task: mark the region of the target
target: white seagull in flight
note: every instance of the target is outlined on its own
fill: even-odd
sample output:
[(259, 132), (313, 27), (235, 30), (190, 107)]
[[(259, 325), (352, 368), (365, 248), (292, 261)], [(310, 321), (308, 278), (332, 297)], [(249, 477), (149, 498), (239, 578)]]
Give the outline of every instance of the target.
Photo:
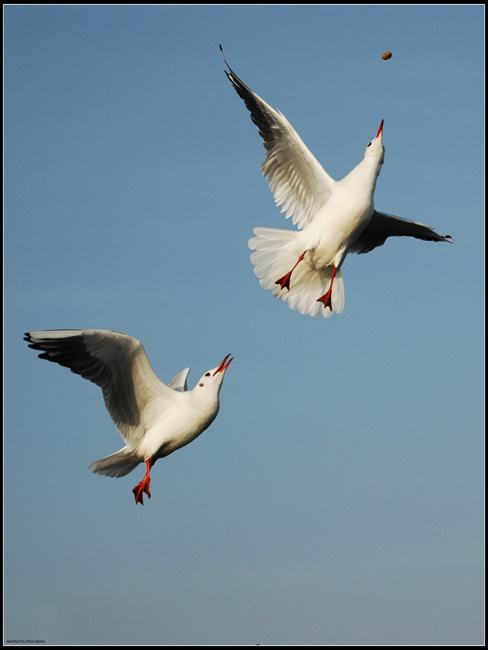
[(264, 289), (273, 289), (273, 295), (287, 302), (290, 308), (315, 317), (320, 313), (327, 318), (334, 312), (342, 313), (344, 305), (344, 286), (341, 267), (348, 253), (366, 253), (382, 245), (389, 236), (409, 236), (424, 240), (453, 242), (451, 236), (441, 236), (426, 225), (380, 212), (374, 209), (374, 193), (377, 179), (384, 160), (383, 133), (383, 119), (374, 140), (366, 146), (363, 159), (352, 171), (339, 181), (332, 179), (305, 145), (285, 116), (274, 109), (243, 83), (226, 62), (221, 45), (222, 58), (230, 71), (224, 71), (238, 94), (244, 101), (262, 138), (267, 152), (261, 168), (274, 194), (275, 202), (298, 227), (298, 231), (260, 227), (254, 229), (255, 237), (248, 242), (252, 250), (251, 261), (255, 267), (254, 271)]
[(225, 372), (232, 360), (226, 356), (218, 366), (206, 372), (192, 391), (187, 389), (187, 378), (190, 368), (185, 368), (167, 385), (160, 381), (152, 369), (142, 345), (137, 339), (119, 332), (96, 329), (88, 330), (51, 330), (25, 333), (25, 339), (31, 348), (42, 351), (39, 357), (69, 368), (74, 372), (98, 385), (102, 390), (106, 407), (116, 427), (126, 444), (118, 452), (94, 462), (88, 467), (95, 473), (113, 477), (124, 476), (133, 470), (143, 461), (146, 465), (146, 475), (133, 490), (136, 504), (143, 503), (143, 492), (150, 498), (150, 471), (155, 462), (191, 442), (210, 426), (219, 412), (219, 395)]

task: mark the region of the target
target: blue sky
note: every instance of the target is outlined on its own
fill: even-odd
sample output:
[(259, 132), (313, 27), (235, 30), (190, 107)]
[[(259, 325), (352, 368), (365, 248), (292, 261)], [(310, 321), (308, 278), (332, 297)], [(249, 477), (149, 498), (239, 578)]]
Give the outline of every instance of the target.
[[(4, 7), (4, 128), (5, 414), (4, 418), (5, 640), (42, 640), (47, 644), (268, 645), (483, 644), (484, 317), (484, 8), (480, 5), (424, 6), (8, 6)], [(380, 210), (423, 222), (454, 239), (453, 246), (396, 238), (368, 255), (349, 255), (343, 267), (346, 297), (345, 311), (327, 320), (303, 316), (261, 289), (252, 271), (247, 243), (255, 226), (293, 228), (280, 213), (260, 169), (265, 150), (247, 111), (224, 75), (219, 42), (236, 73), (267, 102), (284, 113), (331, 176), (339, 180), (355, 166), (384, 118), (385, 163), (377, 183), (375, 206)], [(125, 478), (111, 479), (87, 472), (88, 464), (122, 447), (98, 388), (60, 367), (40, 361), (22, 340), (24, 331), (54, 328), (102, 328), (123, 331), (140, 339), (158, 376), (165, 382), (190, 365), (190, 385), (229, 353), (236, 357), (225, 376), (218, 419), (197, 441), (156, 464), (152, 474), (152, 500), (136, 508), (130, 489), (142, 478), (143, 466)], [(385, 63), (380, 56), (389, 49), (394, 57)]]

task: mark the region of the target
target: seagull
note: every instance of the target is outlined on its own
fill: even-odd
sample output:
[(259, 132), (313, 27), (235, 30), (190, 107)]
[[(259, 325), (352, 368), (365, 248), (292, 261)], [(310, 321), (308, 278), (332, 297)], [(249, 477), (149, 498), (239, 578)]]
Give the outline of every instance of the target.
[(290, 308), (314, 317), (320, 313), (327, 319), (333, 312), (342, 313), (344, 305), (344, 285), (341, 268), (348, 253), (366, 253), (382, 245), (389, 236), (408, 236), (431, 241), (453, 242), (451, 236), (441, 236), (426, 225), (377, 211), (374, 207), (374, 191), (384, 158), (383, 133), (384, 119), (380, 124), (376, 137), (366, 146), (363, 159), (352, 171), (339, 181), (334, 180), (325, 170), (310, 151), (284, 115), (270, 106), (246, 85), (228, 65), (220, 45), (221, 54), (228, 69), (224, 71), (237, 93), (242, 98), (263, 141), (266, 153), (261, 169), (268, 181), (276, 202), (297, 227), (296, 231), (261, 227), (253, 229), (256, 236), (249, 240), (254, 271), (264, 289), (272, 289), (274, 296), (287, 302)]
[(126, 444), (118, 452), (94, 462), (87, 468), (95, 473), (113, 477), (125, 476), (137, 467), (141, 462), (145, 462), (146, 472), (142, 480), (133, 490), (136, 504), (144, 505), (143, 492), (150, 498), (150, 471), (157, 460), (170, 454), (193, 441), (212, 424), (219, 411), (219, 394), (226, 371), (233, 359), (227, 355), (218, 366), (206, 372), (192, 390), (188, 390), (187, 379), (191, 368), (185, 368), (166, 385), (154, 373), (141, 342), (125, 333), (91, 328), (91, 330), (51, 330), (26, 333), (24, 338), (32, 349), (42, 351), (39, 358), (58, 363), (96, 384), (102, 389), (106, 407), (116, 427)]

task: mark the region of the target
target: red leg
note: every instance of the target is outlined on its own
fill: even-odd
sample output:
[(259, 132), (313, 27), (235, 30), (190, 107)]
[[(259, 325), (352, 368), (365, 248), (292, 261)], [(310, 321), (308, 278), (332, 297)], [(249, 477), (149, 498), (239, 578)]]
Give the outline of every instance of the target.
[(298, 258), (298, 260), (291, 270), (275, 282), (275, 284), (279, 284), (283, 290), (283, 288), (285, 288), (289, 290), (290, 288), (290, 279), (293, 272), (299, 263), (299, 262), (303, 260), (305, 255), (307, 251), (303, 251), (305, 252)]
[(143, 496), (143, 491), (150, 499), (151, 495), (149, 491), (150, 479), (150, 470), (157, 460), (150, 457), (146, 461), (146, 473), (144, 477), (138, 485), (133, 488), (133, 492), (135, 497), (135, 502), (144, 505)]
[(332, 312), (332, 309), (331, 298), (333, 282), (337, 271), (337, 267), (334, 266), (331, 277), (331, 281), (330, 286), (328, 290), (323, 296), (316, 300), (319, 302), (323, 302), (324, 308), (329, 307)]

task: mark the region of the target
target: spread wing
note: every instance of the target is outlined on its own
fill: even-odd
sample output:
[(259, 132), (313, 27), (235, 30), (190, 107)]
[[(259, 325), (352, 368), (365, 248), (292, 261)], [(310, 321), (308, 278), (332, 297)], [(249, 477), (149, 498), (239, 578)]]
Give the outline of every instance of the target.
[(29, 347), (42, 352), (39, 357), (66, 367), (99, 386), (102, 390), (106, 407), (115, 425), (126, 443), (134, 444), (144, 436), (144, 423), (143, 412), (147, 404), (153, 399), (173, 401), (175, 391), (161, 382), (152, 369), (142, 345), (138, 340), (123, 333), (104, 330), (51, 330), (47, 331), (25, 333), (25, 340), (29, 342)]
[(227, 63), (220, 45), (221, 52), (229, 71), (225, 73), (250, 112), (252, 120), (257, 126), (267, 152), (261, 169), (268, 181), (277, 205), (282, 207), (282, 212), (286, 212), (286, 217), (292, 217), (292, 222), (302, 228), (309, 223), (331, 194), (335, 182), (327, 173), (303, 142), (298, 134), (281, 112), (276, 111), (244, 84)]
[(374, 210), (371, 220), (361, 234), (349, 251), (360, 254), (369, 252), (375, 248), (383, 245), (387, 238), (393, 236), (408, 236), (429, 241), (442, 241), (452, 243), (452, 238), (448, 235), (442, 236), (426, 225), (387, 214)]
[(181, 392), (185, 392), (188, 390), (187, 383), (187, 378), (191, 368), (188, 367), (179, 372), (169, 383), (168, 386), (174, 390)]

